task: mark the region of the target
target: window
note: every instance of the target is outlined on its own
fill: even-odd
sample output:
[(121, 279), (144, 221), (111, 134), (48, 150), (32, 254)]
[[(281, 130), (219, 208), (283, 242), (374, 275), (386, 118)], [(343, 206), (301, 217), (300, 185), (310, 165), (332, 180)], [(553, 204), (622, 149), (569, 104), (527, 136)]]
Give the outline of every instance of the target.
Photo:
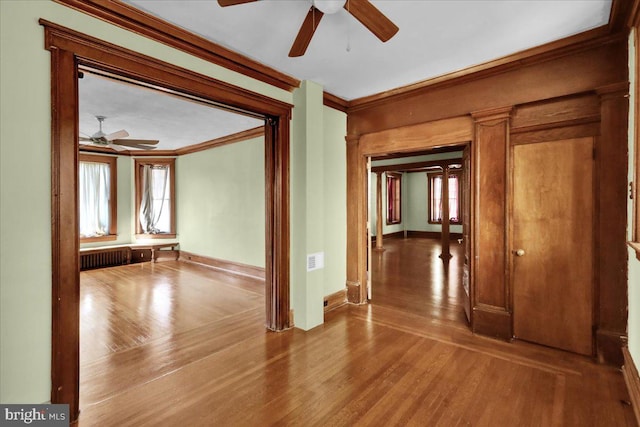
[(170, 238), (175, 237), (175, 199), (174, 195), (175, 183), (175, 159), (135, 159), (136, 205), (136, 233), (138, 237), (155, 238)]
[(117, 236), (117, 204), (116, 199), (117, 187), (117, 157), (97, 155), (79, 154), (78, 172), (79, 204), (79, 229), (81, 242), (116, 240)]
[(397, 173), (387, 173), (387, 225), (401, 223), (401, 179), (402, 175)]
[[(442, 195), (443, 173), (428, 173), (428, 191), (429, 197), (428, 201), (429, 219), (429, 223), (438, 224), (442, 223), (443, 200)], [(458, 170), (449, 172), (448, 186), (449, 212), (450, 224), (461, 224), (461, 208), (460, 204), (461, 198), (461, 171)]]

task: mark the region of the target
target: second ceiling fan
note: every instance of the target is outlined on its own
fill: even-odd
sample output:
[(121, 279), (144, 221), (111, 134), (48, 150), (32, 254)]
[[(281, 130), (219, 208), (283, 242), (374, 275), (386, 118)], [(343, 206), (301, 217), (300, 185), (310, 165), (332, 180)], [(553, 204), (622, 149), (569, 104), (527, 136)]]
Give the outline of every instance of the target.
[[(382, 41), (386, 42), (398, 32), (399, 28), (372, 4), (367, 0), (311, 0), (311, 6), (291, 48), (289, 55), (291, 57), (303, 56), (321, 19), (325, 13), (336, 13), (341, 7), (346, 10)], [(260, 0), (218, 0), (219, 5), (224, 7), (254, 2)]]

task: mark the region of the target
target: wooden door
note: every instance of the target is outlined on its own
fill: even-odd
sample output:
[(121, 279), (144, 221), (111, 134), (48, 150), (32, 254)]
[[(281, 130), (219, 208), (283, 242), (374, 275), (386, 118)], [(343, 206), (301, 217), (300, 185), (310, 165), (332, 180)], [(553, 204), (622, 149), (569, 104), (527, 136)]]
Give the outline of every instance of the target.
[(587, 355), (593, 354), (593, 256), (594, 246), (593, 217), (594, 213), (593, 154), (593, 137), (520, 145), (513, 147), (513, 169), (512, 266), (514, 333), (517, 338)]
[(471, 322), (470, 280), (471, 246), (471, 232), (470, 228), (471, 224), (471, 173), (470, 146), (466, 146), (463, 151), (462, 166), (463, 164), (462, 179), (462, 198), (461, 202), (462, 212), (462, 219), (464, 254), (464, 259), (462, 280), (463, 290), (463, 303), (466, 316), (468, 321)]

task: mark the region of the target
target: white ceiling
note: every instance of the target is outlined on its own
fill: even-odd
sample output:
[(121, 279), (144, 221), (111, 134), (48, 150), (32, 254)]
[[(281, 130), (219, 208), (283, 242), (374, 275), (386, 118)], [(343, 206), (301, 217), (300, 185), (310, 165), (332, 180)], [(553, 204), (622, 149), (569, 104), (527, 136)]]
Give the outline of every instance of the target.
[[(352, 100), (459, 70), (607, 24), (612, 0), (372, 0), (370, 1), (400, 28), (399, 32), (384, 44), (344, 10), (324, 16), (304, 56), (290, 59), (288, 53), (312, 0), (267, 0), (223, 8), (214, 0), (123, 0), (132, 5), (300, 80), (311, 80), (323, 85), (326, 91), (347, 100)], [(263, 125), (259, 120), (213, 108), (155, 91), (87, 74), (80, 82), (80, 132), (91, 135), (99, 128), (95, 115), (108, 116), (103, 129), (107, 134), (125, 128), (132, 138), (159, 139), (158, 149), (174, 149), (206, 141)]]
[(84, 77), (79, 82), (79, 128), (82, 135), (89, 136), (98, 131), (99, 125), (95, 115), (107, 116), (103, 126), (103, 131), (108, 134), (123, 129), (127, 130), (131, 138), (140, 139), (160, 139), (156, 149), (171, 150), (211, 140), (263, 125), (263, 121), (243, 115), (230, 112), (154, 90), (102, 77), (89, 73), (84, 73)]
[(311, 0), (267, 0), (222, 8), (216, 0), (184, 0), (176, 1), (124, 0), (132, 5), (296, 78), (321, 83), (327, 92), (348, 100), (370, 95), (459, 70), (607, 24), (612, 0), (370, 0), (373, 4), (401, 29), (387, 44), (381, 42), (345, 10), (323, 17), (305, 55), (298, 58), (288, 58), (288, 52), (311, 4)]

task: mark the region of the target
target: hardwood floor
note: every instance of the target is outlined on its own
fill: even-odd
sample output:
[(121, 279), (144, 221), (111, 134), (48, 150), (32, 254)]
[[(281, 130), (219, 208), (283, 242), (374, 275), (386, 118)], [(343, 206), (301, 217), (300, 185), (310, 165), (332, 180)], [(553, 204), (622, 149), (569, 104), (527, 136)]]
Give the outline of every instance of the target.
[(442, 322), (452, 325), (467, 326), (467, 321), (463, 308), (462, 291), (463, 246), (456, 241), (451, 242), (450, 250), (453, 257), (445, 264), (439, 257), (441, 250), (440, 242), (436, 239), (424, 238), (389, 238), (384, 240), (384, 251), (372, 251), (372, 267), (371, 271), (372, 285), (372, 304), (398, 309)]
[[(475, 336), (447, 317), (436, 318), (386, 305), (343, 306), (326, 314), (325, 324), (307, 332), (294, 329), (277, 334), (264, 331), (264, 301), (260, 284), (190, 264), (170, 261), (161, 263), (125, 266), (82, 274), (83, 341), (80, 426), (261, 426), (272, 425), (323, 426), (327, 425), (506, 426), (635, 426), (632, 408), (621, 402), (629, 400), (620, 370), (595, 364), (587, 358), (524, 343), (513, 344)], [(91, 300), (93, 309), (86, 309), (86, 302)]]

